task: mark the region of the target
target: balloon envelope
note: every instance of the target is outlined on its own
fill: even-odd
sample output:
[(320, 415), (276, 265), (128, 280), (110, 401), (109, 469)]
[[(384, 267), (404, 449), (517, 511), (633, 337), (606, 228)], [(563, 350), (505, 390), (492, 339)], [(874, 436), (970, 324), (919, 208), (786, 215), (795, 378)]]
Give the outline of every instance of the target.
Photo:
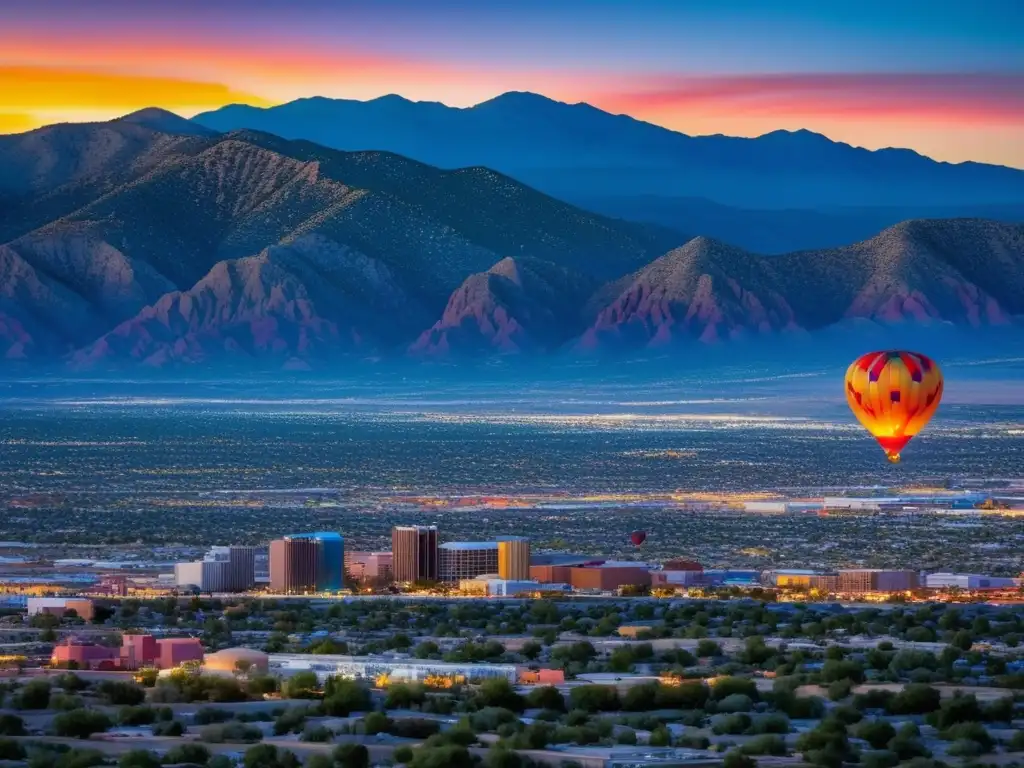
[(639, 546), (646, 540), (647, 535), (645, 531), (638, 530), (631, 533), (630, 536), (630, 540), (634, 545)]
[(937, 409), (943, 392), (943, 376), (938, 366), (926, 356), (913, 352), (894, 350), (868, 353), (852, 363), (846, 372), (845, 387), (847, 400), (851, 409), (859, 421), (875, 437), (892, 463), (900, 461), (900, 452), (907, 443), (927, 425)]

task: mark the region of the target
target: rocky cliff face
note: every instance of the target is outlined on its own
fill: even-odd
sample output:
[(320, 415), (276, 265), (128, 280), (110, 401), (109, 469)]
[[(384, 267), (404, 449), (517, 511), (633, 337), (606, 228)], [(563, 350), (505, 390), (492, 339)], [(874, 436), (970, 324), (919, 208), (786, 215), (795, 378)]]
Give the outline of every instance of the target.
[(440, 319), (419, 337), (409, 349), (414, 354), (435, 356), (456, 355), (533, 353), (553, 351), (578, 332), (583, 324), (582, 306), (596, 286), (595, 280), (547, 262), (526, 258), (505, 258), (486, 272), (472, 275), (452, 294)]

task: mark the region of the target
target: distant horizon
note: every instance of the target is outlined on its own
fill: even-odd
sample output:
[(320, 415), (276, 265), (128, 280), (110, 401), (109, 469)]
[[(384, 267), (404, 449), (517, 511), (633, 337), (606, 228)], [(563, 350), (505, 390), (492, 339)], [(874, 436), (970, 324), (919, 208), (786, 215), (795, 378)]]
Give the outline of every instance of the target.
[(911, 147), (893, 145), (872, 147), (843, 140), (823, 132), (806, 128), (776, 128), (754, 135), (743, 135), (724, 133), (692, 133), (628, 114), (611, 112), (586, 101), (567, 101), (533, 91), (512, 90), (499, 93), (472, 104), (464, 105), (451, 104), (434, 99), (415, 99), (396, 92), (390, 92), (364, 98), (355, 98), (343, 96), (325, 96), (318, 94), (300, 96), (277, 103), (254, 104), (243, 102), (230, 102), (217, 107), (189, 109), (173, 109), (153, 104), (132, 109), (111, 117), (99, 119), (61, 120), (36, 126), (20, 131), (5, 132), (0, 123), (0, 135), (17, 135), (57, 125), (93, 124), (118, 121), (135, 114), (151, 110), (159, 110), (189, 121), (200, 115), (234, 107), (242, 107), (266, 111), (303, 101), (320, 100), (365, 104), (390, 98), (397, 98), (413, 104), (434, 104), (459, 111), (470, 110), (508, 95), (519, 94), (533, 96), (569, 106), (586, 106), (616, 117), (624, 117), (678, 134), (693, 138), (708, 138), (715, 137), (756, 140), (774, 134), (810, 134), (824, 138), (831, 142), (873, 152), (890, 151), (908, 151), (937, 162), (951, 165), (980, 164), (1024, 171), (1024, 163), (1018, 165), (969, 159), (959, 160), (948, 160), (933, 156)]
[(691, 135), (759, 136), (777, 130), (806, 129), (867, 150), (903, 146), (943, 162), (976, 161), (1024, 169), (1024, 53), (1017, 31), (1024, 26), (1024, 7), (1012, 0), (991, 0), (979, 6), (942, 0), (927, 6), (878, 0), (826, 4), (795, 0), (765, 3), (748, 0), (629, 0), (521, 0), (514, 5), (456, 0), (220, 0), (216, 3), (182, 0), (173, 5), (116, 0), (8, 1), (0, 9), (0, 133), (20, 132), (49, 123), (106, 120), (151, 104), (188, 115), (234, 103), (264, 106), (289, 102), (303, 94), (366, 99), (397, 91), (409, 98), (465, 107), (507, 91), (542, 92), (560, 101), (586, 103)]

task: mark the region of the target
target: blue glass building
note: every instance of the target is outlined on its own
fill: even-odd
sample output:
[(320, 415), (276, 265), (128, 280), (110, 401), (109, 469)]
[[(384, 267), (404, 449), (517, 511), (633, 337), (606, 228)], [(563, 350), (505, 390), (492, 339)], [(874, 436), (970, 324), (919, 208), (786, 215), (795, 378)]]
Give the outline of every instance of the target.
[(294, 534), (286, 538), (295, 539), (311, 539), (317, 543), (316, 590), (320, 592), (341, 590), (344, 586), (344, 547), (343, 538), (338, 532), (315, 532), (303, 534)]

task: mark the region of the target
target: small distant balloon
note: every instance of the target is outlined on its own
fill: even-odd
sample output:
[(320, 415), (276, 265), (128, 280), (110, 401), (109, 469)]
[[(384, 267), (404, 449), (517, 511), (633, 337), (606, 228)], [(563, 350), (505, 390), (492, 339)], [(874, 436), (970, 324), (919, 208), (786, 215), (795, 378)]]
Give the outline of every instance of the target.
[(630, 535), (630, 539), (633, 545), (638, 546), (643, 544), (647, 537), (647, 532), (640, 530), (636, 530), (638, 531), (633, 531)]
[(898, 350), (868, 353), (852, 363), (846, 373), (845, 388), (848, 404), (860, 423), (873, 435), (892, 463), (900, 462), (900, 453), (907, 443), (927, 425), (938, 408), (943, 392), (943, 376), (938, 366), (929, 358), (919, 353)]

